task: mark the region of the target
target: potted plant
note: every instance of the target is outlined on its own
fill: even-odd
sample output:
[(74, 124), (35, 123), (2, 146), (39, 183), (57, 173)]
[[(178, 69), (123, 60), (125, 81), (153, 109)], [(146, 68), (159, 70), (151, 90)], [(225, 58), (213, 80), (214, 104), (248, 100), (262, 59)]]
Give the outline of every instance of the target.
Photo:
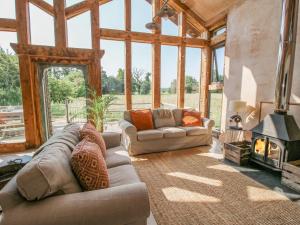
[(109, 108), (112, 104), (112, 102), (117, 98), (114, 96), (109, 95), (101, 96), (97, 95), (96, 91), (90, 91), (90, 96), (91, 96), (88, 100), (87, 109), (88, 117), (89, 121), (93, 123), (99, 132), (103, 132), (103, 128), (104, 120), (107, 114)]

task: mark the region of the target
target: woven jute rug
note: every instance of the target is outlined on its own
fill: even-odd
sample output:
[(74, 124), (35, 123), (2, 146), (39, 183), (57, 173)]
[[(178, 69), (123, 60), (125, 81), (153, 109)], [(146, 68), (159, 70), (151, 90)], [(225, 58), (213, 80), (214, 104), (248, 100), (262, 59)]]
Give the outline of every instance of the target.
[(225, 164), (219, 159), (220, 155), (208, 152), (206, 147), (194, 149), (184, 150), (138, 156), (133, 158), (133, 163), (140, 177), (147, 185), (149, 193), (151, 208), (158, 225), (258, 225), (300, 225), (300, 206), (292, 202), (283, 195), (270, 189), (241, 173), (233, 167)]

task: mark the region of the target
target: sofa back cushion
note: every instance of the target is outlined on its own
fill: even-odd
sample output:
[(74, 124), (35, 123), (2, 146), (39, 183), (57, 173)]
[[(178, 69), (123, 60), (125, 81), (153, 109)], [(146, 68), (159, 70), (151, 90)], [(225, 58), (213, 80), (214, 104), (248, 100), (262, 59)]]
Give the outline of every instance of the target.
[(104, 140), (100, 132), (98, 132), (94, 126), (90, 123), (86, 123), (80, 131), (80, 135), (81, 139), (88, 139), (89, 141), (94, 143), (98, 145), (101, 150), (102, 154), (105, 159), (106, 155), (106, 145)]
[(21, 169), (17, 175), (16, 181), (17, 183), (17, 187), (22, 196), (28, 200), (39, 200), (51, 195), (56, 194), (64, 194), (80, 192), (81, 188), (73, 174), (70, 164), (71, 154), (71, 150), (62, 142), (55, 142), (48, 145), (26, 165)]
[(172, 111), (168, 109), (154, 109), (153, 111), (152, 109), (154, 123), (156, 128), (167, 127), (175, 127), (176, 124)]
[(81, 185), (84, 189), (88, 191), (95, 190), (103, 188), (107, 188), (109, 185), (109, 181), (107, 167), (103, 156), (99, 146), (96, 144), (87, 140), (88, 139), (83, 139), (75, 148), (72, 154), (71, 164), (74, 171)]
[(202, 121), (200, 112), (189, 110), (183, 110), (182, 125), (186, 127), (195, 126), (203, 126), (203, 122)]
[(131, 123), (132, 123), (131, 116), (131, 115), (130, 111), (126, 110), (127, 111), (124, 111), (123, 115), (123, 119)]
[(130, 111), (131, 119), (133, 124), (137, 129), (139, 131), (143, 130), (147, 130), (154, 129), (152, 114), (152, 113), (150, 109), (144, 109), (142, 110), (132, 110)]
[(183, 109), (174, 109), (172, 110), (175, 121), (176, 126), (182, 126), (182, 119)]

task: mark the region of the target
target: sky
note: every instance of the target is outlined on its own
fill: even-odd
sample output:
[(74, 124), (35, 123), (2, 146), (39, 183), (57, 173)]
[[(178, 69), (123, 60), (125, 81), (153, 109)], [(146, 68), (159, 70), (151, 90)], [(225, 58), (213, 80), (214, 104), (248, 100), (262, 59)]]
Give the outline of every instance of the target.
[[(54, 23), (52, 17), (35, 6), (30, 3), (30, 18), (31, 36), (32, 44), (47, 45), (54, 46)], [(67, 21), (68, 33), (68, 41), (69, 47), (86, 48), (91, 48), (90, 12), (86, 12)], [(125, 49), (124, 42), (120, 41), (113, 41), (101, 40), (100, 45), (106, 52), (101, 61), (102, 66), (108, 75), (116, 75), (119, 68), (125, 69)], [(124, 30), (124, 0), (114, 0), (101, 6), (100, 7), (100, 27)], [(161, 63), (161, 88), (169, 87), (173, 79), (176, 79), (177, 73), (177, 69), (178, 47), (174, 46), (162, 46), (161, 53), (162, 60)], [(142, 32), (152, 32), (145, 28), (145, 24), (152, 21), (152, 8), (150, 4), (142, 0), (132, 0), (132, 30)], [(151, 72), (152, 65), (151, 44), (132, 43), (132, 67), (144, 70), (146, 72)], [(199, 81), (201, 68), (201, 48), (187, 48), (186, 53), (186, 74), (194, 77)], [(0, 18), (15, 18), (15, 0), (0, 0)], [(9, 46), (10, 42), (17, 42), (16, 34), (12, 32), (0, 32), (0, 46), (12, 52)], [(175, 24), (168, 20), (162, 20), (162, 34), (178, 36), (178, 28)], [(67, 7), (82, 0), (66, 0)], [(44, 0), (52, 5), (54, 0)], [(224, 61), (222, 59), (219, 65), (223, 68)]]

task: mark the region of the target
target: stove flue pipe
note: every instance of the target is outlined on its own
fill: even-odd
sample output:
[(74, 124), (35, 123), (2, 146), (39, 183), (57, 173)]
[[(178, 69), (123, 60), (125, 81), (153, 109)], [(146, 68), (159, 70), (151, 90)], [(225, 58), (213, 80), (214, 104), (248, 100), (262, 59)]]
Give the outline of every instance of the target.
[(289, 104), (291, 93), (291, 89), (292, 85), (295, 54), (296, 39), (297, 33), (298, 12), (299, 0), (283, 0), (282, 9), (281, 21), (280, 34), (280, 40), (278, 57), (277, 70), (276, 84), (275, 95), (275, 113), (285, 114), (289, 109)]

